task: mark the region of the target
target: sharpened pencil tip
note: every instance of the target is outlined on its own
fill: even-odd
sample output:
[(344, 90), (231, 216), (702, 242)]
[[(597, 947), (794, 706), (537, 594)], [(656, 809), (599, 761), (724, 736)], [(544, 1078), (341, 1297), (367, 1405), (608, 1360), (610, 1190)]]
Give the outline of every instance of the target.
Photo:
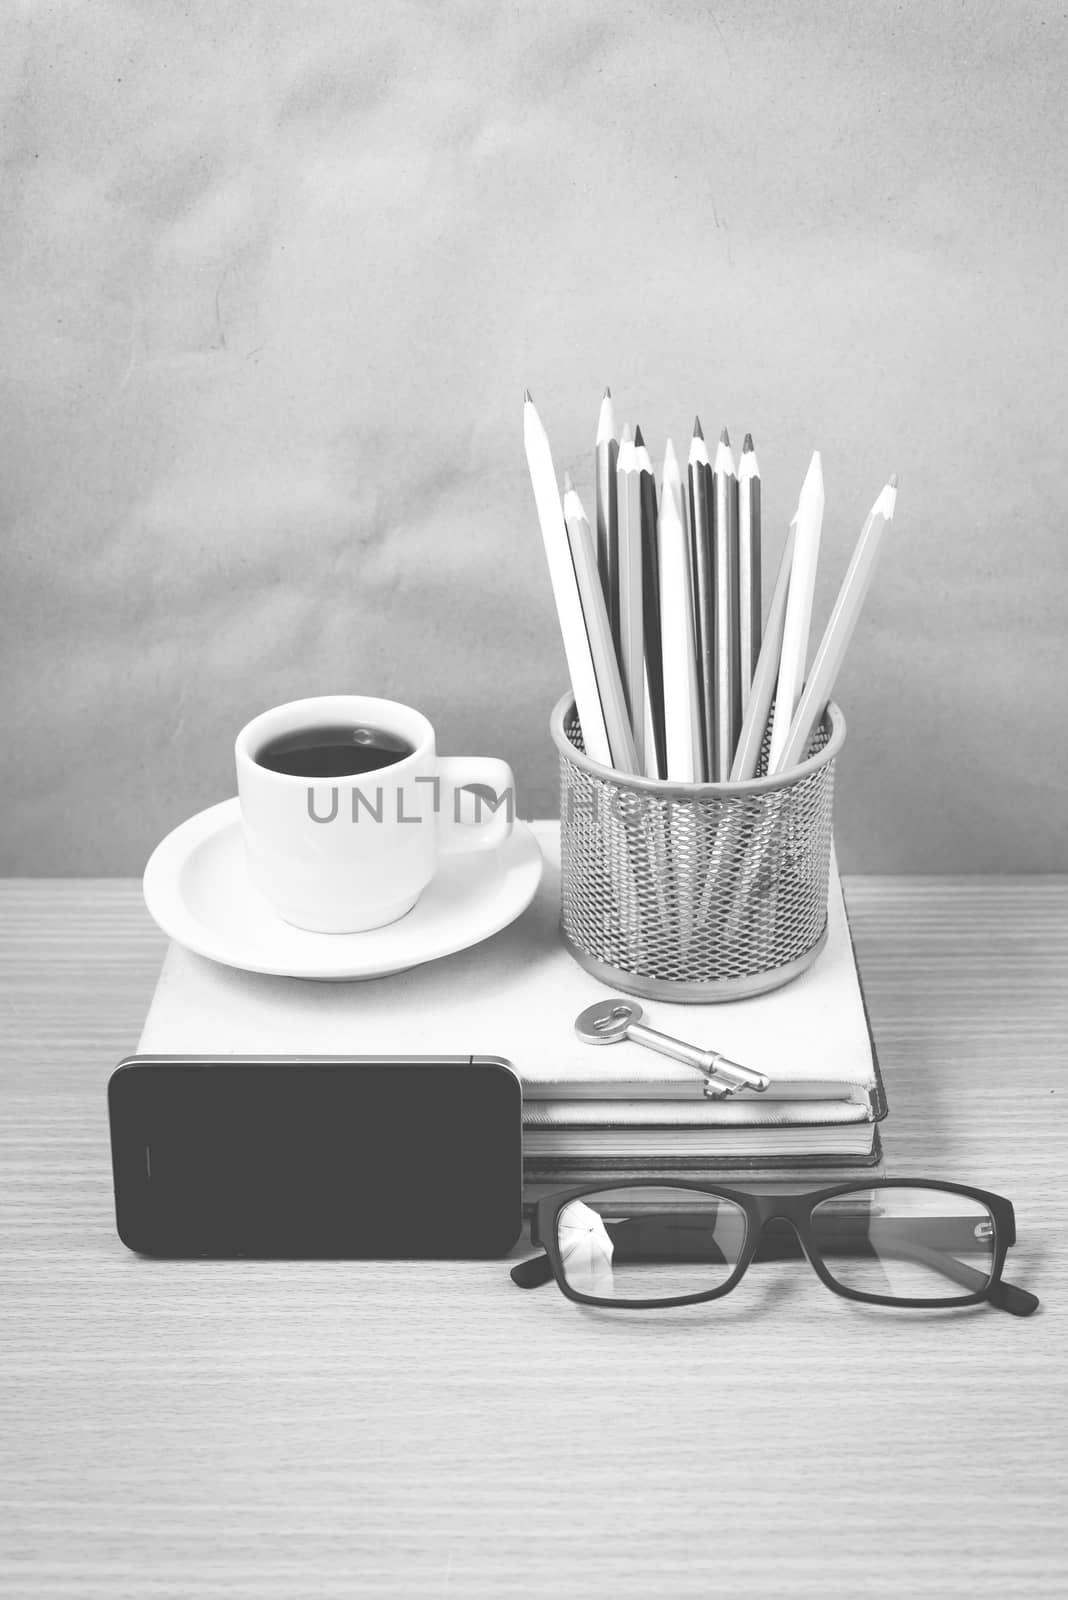
[(889, 486), (896, 490), (898, 486), (898, 475), (895, 473), (891, 475), (889, 482)]
[(699, 417), (695, 416), (693, 432), (693, 437), (697, 438), (704, 439), (704, 436)]
[(747, 433), (744, 438), (743, 445), (743, 453), (751, 453), (754, 449), (753, 439), (751, 433)]
[(720, 442), (729, 448), (730, 446), (730, 440), (728, 431), (726, 427), (724, 427), (721, 432), (720, 438)]
[(624, 425), (621, 436), (621, 444), (633, 444), (633, 432), (629, 423)]
[(598, 452), (602, 452), (616, 442), (617, 424), (610, 390), (606, 386), (601, 402), (597, 422), (595, 444)]
[(532, 396), (529, 389), (524, 389), (524, 403), (532, 403)]
[(641, 431), (640, 426), (636, 425), (634, 432), (634, 443), (637, 448), (642, 448), (644, 445), (644, 440)]
[(603, 393), (603, 399), (611, 399), (611, 391), (609, 386), (606, 386)]
[(574, 488), (573, 481), (569, 472), (565, 470), (563, 480), (564, 493), (572, 492)]

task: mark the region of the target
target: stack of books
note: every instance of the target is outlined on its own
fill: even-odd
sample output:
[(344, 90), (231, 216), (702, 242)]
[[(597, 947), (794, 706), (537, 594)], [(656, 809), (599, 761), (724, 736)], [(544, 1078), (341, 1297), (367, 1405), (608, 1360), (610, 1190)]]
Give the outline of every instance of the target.
[(761, 997), (714, 1005), (645, 1004), (648, 1025), (766, 1073), (772, 1084), (765, 1093), (743, 1092), (723, 1101), (706, 1099), (701, 1074), (629, 1041), (595, 1048), (578, 1040), (574, 1024), (581, 1011), (610, 993), (572, 961), (559, 941), (558, 826), (534, 824), (547, 866), (530, 911), (508, 929), (480, 945), (443, 960), (383, 978), (349, 983), (321, 983), (252, 974), (215, 964), (172, 944), (166, 957), (138, 1050), (150, 1055), (485, 1056), (507, 1059), (522, 1079), (524, 1098), (524, 1163), (527, 1200), (565, 1184), (658, 1174), (721, 1181), (777, 1177), (832, 1181), (880, 1169), (878, 1126), (887, 1109), (837, 872), (832, 863), (827, 943), (816, 962), (795, 981)]

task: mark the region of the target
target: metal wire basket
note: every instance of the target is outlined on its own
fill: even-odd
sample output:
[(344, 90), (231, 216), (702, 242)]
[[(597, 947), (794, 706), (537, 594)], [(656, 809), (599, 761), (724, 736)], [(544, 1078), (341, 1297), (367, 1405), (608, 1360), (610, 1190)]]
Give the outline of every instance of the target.
[(826, 939), (835, 759), (845, 739), (845, 718), (832, 702), (801, 764), (785, 774), (766, 777), (767, 734), (756, 778), (740, 784), (678, 783), (619, 775), (586, 757), (573, 697), (568, 694), (554, 708), (550, 728), (561, 758), (561, 931), (570, 953), (584, 968), (610, 987), (651, 999), (697, 1002), (738, 999), (771, 990), (799, 975), (816, 958)]

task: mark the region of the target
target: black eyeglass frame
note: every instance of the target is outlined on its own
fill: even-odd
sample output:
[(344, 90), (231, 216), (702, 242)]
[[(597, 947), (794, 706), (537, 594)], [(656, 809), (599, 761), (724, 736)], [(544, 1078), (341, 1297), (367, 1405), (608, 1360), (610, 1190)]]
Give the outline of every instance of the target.
[[(1019, 1317), (1031, 1314), (1040, 1304), (1035, 1295), (1001, 1280), (1007, 1249), (1016, 1242), (1014, 1206), (1007, 1198), (980, 1189), (946, 1181), (903, 1177), (847, 1182), (791, 1195), (758, 1189), (746, 1190), (689, 1180), (650, 1177), (576, 1186), (539, 1199), (531, 1225), (531, 1243), (544, 1249), (545, 1256), (517, 1264), (510, 1276), (522, 1288), (534, 1288), (554, 1277), (562, 1293), (573, 1302), (602, 1308), (655, 1309), (689, 1305), (719, 1299), (733, 1290), (757, 1255), (767, 1222), (782, 1220), (792, 1227), (808, 1260), (825, 1287), (837, 1295), (860, 1302), (907, 1308), (950, 1309), (988, 1302)], [(590, 1195), (645, 1188), (692, 1192), (732, 1201), (744, 1213), (747, 1227), (738, 1259), (729, 1277), (717, 1287), (689, 1295), (652, 1299), (610, 1299), (584, 1294), (568, 1284), (557, 1236), (558, 1215), (571, 1202)], [(933, 1190), (962, 1196), (984, 1204), (994, 1223), (993, 1262), (985, 1286), (961, 1296), (931, 1298), (886, 1296), (853, 1289), (838, 1282), (827, 1268), (812, 1233), (811, 1216), (817, 1205), (837, 1197), (895, 1188)], [(979, 1270), (961, 1262), (960, 1269), (968, 1274)]]

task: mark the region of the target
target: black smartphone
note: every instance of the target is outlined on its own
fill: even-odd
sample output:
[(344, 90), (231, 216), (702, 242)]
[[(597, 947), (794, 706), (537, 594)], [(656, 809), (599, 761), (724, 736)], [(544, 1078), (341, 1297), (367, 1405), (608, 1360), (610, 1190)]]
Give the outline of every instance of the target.
[(475, 1057), (405, 1058), (159, 1057), (129, 1057), (110, 1076), (108, 1096), (117, 1227), (122, 1242), (140, 1254), (169, 1257), (489, 1258), (504, 1255), (514, 1246), (522, 1227), (522, 1103), (520, 1081), (507, 1061)]

